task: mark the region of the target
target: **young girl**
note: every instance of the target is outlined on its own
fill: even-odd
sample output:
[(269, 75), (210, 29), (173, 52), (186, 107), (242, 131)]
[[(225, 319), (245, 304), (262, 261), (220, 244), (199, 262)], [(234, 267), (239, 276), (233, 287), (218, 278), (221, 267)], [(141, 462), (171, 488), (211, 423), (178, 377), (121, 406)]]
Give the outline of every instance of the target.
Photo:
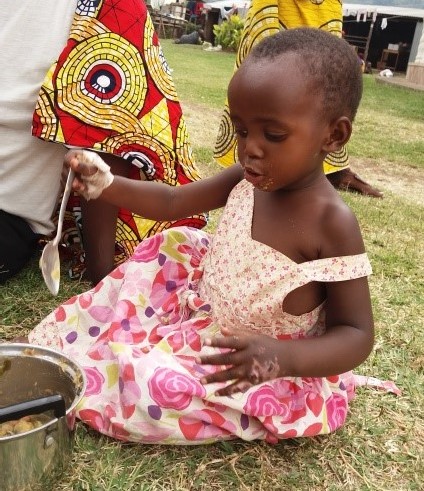
[(152, 220), (169, 220), (226, 206), (214, 238), (201, 231), (186, 227), (168, 230), (142, 242), (131, 259), (116, 269), (92, 290), (70, 299), (47, 318), (30, 334), (31, 342), (60, 348), (81, 363), (87, 375), (88, 387), (77, 414), (81, 420), (104, 433), (122, 440), (179, 444), (195, 444), (235, 438), (275, 441), (284, 438), (316, 435), (334, 431), (344, 423), (356, 381), (350, 371), (365, 360), (373, 347), (373, 320), (367, 277), (371, 273), (357, 221), (324, 175), (322, 163), (328, 153), (340, 149), (348, 140), (362, 90), (362, 78), (354, 51), (345, 41), (317, 29), (303, 28), (280, 32), (263, 40), (245, 60), (230, 82), (228, 96), (231, 119), (237, 133), (239, 163), (211, 178), (179, 187), (112, 177), (107, 165), (95, 154), (72, 150), (66, 160), (78, 174), (73, 187), (88, 199), (96, 198), (131, 209)]

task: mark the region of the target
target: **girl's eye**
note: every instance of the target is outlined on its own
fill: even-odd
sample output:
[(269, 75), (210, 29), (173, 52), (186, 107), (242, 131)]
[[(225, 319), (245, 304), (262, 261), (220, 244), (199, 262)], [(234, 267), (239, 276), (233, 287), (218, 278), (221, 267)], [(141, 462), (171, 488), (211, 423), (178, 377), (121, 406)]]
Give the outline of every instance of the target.
[(235, 128), (235, 131), (236, 135), (242, 138), (246, 138), (247, 136), (247, 131), (243, 129)]
[(279, 142), (283, 141), (286, 137), (288, 135), (279, 133), (280, 134), (272, 133), (266, 133), (265, 135), (266, 139), (272, 142)]

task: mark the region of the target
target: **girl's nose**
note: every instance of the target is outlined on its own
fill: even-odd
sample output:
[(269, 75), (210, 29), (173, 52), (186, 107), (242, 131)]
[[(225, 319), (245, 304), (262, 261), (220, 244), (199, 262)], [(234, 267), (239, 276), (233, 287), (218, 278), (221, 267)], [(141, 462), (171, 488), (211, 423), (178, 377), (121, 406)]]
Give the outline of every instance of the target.
[(244, 151), (247, 157), (252, 158), (258, 158), (262, 157), (263, 153), (259, 142), (258, 139), (251, 136), (250, 137), (248, 136), (245, 140)]

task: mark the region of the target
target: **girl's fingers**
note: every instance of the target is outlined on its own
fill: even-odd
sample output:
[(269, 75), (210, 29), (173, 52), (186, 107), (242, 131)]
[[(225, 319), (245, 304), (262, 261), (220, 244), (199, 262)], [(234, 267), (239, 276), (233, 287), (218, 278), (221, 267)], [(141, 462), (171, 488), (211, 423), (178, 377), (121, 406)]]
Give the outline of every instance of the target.
[(223, 382), (231, 380), (236, 380), (240, 378), (241, 373), (241, 369), (238, 367), (231, 367), (231, 368), (220, 371), (201, 378), (200, 382), (205, 385), (210, 383), (219, 382)]
[(236, 393), (240, 392), (244, 393), (245, 392), (253, 386), (253, 384), (245, 380), (238, 380), (233, 383), (222, 389), (217, 390), (215, 394), (215, 395), (220, 396), (229, 396)]
[(199, 364), (208, 365), (238, 366), (244, 363), (244, 356), (242, 352), (234, 351), (223, 353), (219, 353), (211, 355), (200, 356), (197, 360)]
[(72, 182), (72, 188), (73, 190), (78, 192), (80, 191), (84, 191), (85, 187), (84, 183), (77, 177), (76, 176)]
[(240, 336), (234, 335), (225, 335), (223, 336), (218, 336), (211, 338), (205, 339), (204, 344), (208, 346), (222, 348), (227, 348), (235, 350), (240, 350), (245, 348), (246, 344), (244, 340)]
[(96, 173), (98, 169), (95, 165), (85, 163), (83, 160), (83, 156), (74, 155), (66, 159), (69, 165), (74, 171), (78, 173), (82, 176), (88, 176), (92, 175)]

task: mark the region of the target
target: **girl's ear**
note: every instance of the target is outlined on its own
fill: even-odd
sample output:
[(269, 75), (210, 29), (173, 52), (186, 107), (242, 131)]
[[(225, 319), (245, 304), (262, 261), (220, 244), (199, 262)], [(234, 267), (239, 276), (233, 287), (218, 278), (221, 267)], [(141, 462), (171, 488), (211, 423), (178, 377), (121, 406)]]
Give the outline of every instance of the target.
[(343, 116), (331, 123), (330, 128), (330, 132), (326, 141), (324, 142), (323, 149), (325, 152), (330, 153), (340, 150), (349, 140), (352, 132), (352, 124), (349, 118)]

